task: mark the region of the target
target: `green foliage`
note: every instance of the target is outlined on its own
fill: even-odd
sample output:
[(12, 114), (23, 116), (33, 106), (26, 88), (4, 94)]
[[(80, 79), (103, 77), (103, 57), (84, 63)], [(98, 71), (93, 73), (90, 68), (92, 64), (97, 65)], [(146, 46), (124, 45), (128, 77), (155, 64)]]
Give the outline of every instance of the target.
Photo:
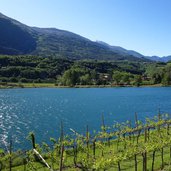
[(126, 61), (109, 61), (111, 62), (101, 61), (86, 60), (80, 61), (72, 61), (64, 59), (56, 59), (51, 57), (47, 58), (40, 57), (36, 56), (6, 56), (0, 55), (0, 84), (15, 83), (53, 83), (57, 85), (71, 86), (84, 85), (102, 85), (135, 86), (147, 85), (156, 84), (161, 84), (166, 86), (171, 84), (171, 64), (151, 63), (130, 62)]
[[(126, 121), (125, 123), (116, 123), (112, 126), (108, 127), (103, 125), (101, 131), (91, 136), (87, 127), (86, 135), (77, 133), (77, 132), (71, 129), (74, 135), (74, 139), (73, 136), (63, 136), (63, 138), (58, 141), (52, 138), (50, 140), (53, 146), (51, 148), (47, 143), (42, 143), (42, 146), (36, 145), (36, 149), (46, 162), (51, 168), (53, 170), (65, 169), (66, 170), (75, 170), (76, 167), (79, 170), (134, 170), (137, 161), (137, 170), (142, 170), (142, 166), (146, 170), (156, 170), (163, 169), (166, 164), (167, 167), (170, 163), (170, 157), (171, 153), (170, 148), (171, 144), (170, 131), (171, 120), (168, 114), (159, 115), (151, 119), (147, 118), (144, 124), (140, 121), (136, 120), (136, 126), (131, 127), (130, 121)], [(9, 159), (12, 159), (12, 170), (23, 170), (24, 166), (25, 170), (48, 170), (47, 166), (42, 163), (42, 159), (35, 157), (37, 156), (34, 152), (34, 150), (29, 150), (25, 153), (21, 152), (17, 152), (9, 154), (5, 154), (3, 151), (1, 152), (0, 165), (2, 162), (2, 170), (9, 170)], [(33, 132), (28, 135), (32, 138)], [(139, 141), (135, 140), (139, 137)], [(145, 157), (148, 161), (146, 163)], [(109, 139), (109, 137), (114, 139)]]
[(114, 84), (119, 85), (125, 85), (123, 84), (127, 85), (130, 85), (130, 82), (133, 80), (134, 76), (135, 75), (126, 72), (114, 71), (112, 76)]
[(134, 81), (134, 85), (139, 86), (141, 85), (142, 81), (142, 79), (140, 75), (136, 75)]
[(72, 63), (73, 62), (71, 62), (67, 60), (61, 59), (45, 58), (33, 56), (0, 56), (0, 81), (3, 82), (25, 82), (23, 83), (30, 82), (39, 82), (37, 83), (44, 82), (56, 82), (56, 78), (57, 76), (62, 74), (65, 70), (69, 68)]
[(61, 83), (66, 86), (73, 86), (78, 84), (89, 85), (90, 83), (90, 79), (91, 81), (90, 75), (88, 71), (88, 70), (82, 68), (76, 67), (72, 67), (72, 68), (64, 72), (63, 76), (61, 78)]
[(163, 74), (163, 68), (162, 67), (158, 67), (156, 64), (148, 67), (147, 68), (146, 72), (147, 76), (151, 78), (153, 82), (153, 84), (156, 84), (161, 83)]
[(164, 69), (163, 72), (163, 74), (164, 72), (162, 81), (163, 85), (170, 85), (171, 83), (171, 63), (168, 63)]

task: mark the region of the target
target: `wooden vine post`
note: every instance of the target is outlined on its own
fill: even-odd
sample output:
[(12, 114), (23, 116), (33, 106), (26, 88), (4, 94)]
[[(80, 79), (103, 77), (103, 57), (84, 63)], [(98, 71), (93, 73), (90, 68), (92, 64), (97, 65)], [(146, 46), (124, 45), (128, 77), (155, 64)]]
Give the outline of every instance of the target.
[[(143, 159), (143, 171), (147, 171), (147, 152), (145, 148), (145, 152), (142, 153)], [(147, 141), (147, 130), (145, 127), (144, 134), (144, 143), (148, 142)]]
[(60, 161), (59, 170), (62, 171), (63, 167), (63, 161), (64, 147), (64, 142), (63, 144), (64, 138), (63, 126), (63, 122), (61, 120), (61, 130), (60, 143)]
[(9, 159), (9, 170), (12, 171), (12, 140), (10, 140), (9, 151), (10, 158)]
[(137, 160), (137, 156), (136, 152), (134, 156), (135, 166), (135, 171), (138, 171), (138, 165)]
[(156, 150), (154, 150), (152, 156), (152, 171), (154, 171), (154, 166), (155, 162), (154, 164), (155, 160), (155, 156)]
[(35, 136), (33, 132), (30, 133), (30, 134), (32, 142), (32, 145), (33, 149), (36, 149), (35, 140)]

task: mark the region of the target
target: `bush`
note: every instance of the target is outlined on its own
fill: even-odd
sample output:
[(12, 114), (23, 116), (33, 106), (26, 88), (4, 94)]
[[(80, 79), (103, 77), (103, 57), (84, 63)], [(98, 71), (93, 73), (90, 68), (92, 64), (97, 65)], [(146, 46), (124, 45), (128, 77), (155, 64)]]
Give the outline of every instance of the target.
[(25, 78), (21, 78), (20, 81), (22, 83), (28, 83), (29, 81)]
[(14, 83), (18, 82), (18, 79), (14, 77), (10, 77), (12, 78), (9, 78), (9, 82), (14, 82)]

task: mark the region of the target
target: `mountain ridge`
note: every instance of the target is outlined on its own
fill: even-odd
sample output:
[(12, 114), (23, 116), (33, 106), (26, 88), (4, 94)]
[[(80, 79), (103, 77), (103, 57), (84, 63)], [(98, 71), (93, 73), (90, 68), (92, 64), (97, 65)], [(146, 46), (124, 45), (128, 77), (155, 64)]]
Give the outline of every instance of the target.
[(128, 50), (122, 47), (118, 46), (109, 45), (108, 43), (101, 41), (95, 41), (97, 42), (108, 47), (112, 50), (116, 52), (120, 53), (124, 55), (129, 55), (127, 54), (132, 55), (139, 58), (143, 58), (145, 56), (133, 50)]
[(167, 56), (162, 56), (164, 57), (155, 56), (149, 56), (151, 57), (147, 56), (146, 57), (146, 58), (154, 61), (161, 62), (167, 62), (171, 60), (171, 55)]
[(15, 55), (22, 55), (26, 54), (35, 55), (46, 56), (44, 57), (52, 56), (57, 58), (60, 57), (75, 60), (89, 59), (98, 60), (114, 60), (147, 61), (153, 59), (145, 56), (137, 52), (132, 50), (128, 50), (118, 46), (112, 46), (104, 42), (100, 41), (92, 41), (82, 36), (65, 30), (61, 30), (56, 28), (47, 28), (31, 27), (16, 20), (12, 18), (8, 17), (1, 13), (0, 14), (0, 26), (1, 24), (0, 31), (0, 54)]

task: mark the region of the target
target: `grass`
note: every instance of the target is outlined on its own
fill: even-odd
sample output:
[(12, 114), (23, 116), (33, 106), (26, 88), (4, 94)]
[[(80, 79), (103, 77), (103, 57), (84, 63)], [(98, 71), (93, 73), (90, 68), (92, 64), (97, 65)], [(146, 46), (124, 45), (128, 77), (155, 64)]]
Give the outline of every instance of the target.
[[(69, 86), (61, 86), (57, 85), (54, 83), (0, 83), (0, 89), (15, 88), (72, 88)], [(76, 85), (72, 87), (77, 88), (96, 88), (100, 87), (98, 88), (109, 87), (136, 87), (132, 85), (123, 86), (111, 85)], [(152, 84), (154, 85), (148, 84), (150, 85), (146, 84), (148, 85), (142, 85), (139, 87), (161, 87), (164, 85), (160, 84)]]

